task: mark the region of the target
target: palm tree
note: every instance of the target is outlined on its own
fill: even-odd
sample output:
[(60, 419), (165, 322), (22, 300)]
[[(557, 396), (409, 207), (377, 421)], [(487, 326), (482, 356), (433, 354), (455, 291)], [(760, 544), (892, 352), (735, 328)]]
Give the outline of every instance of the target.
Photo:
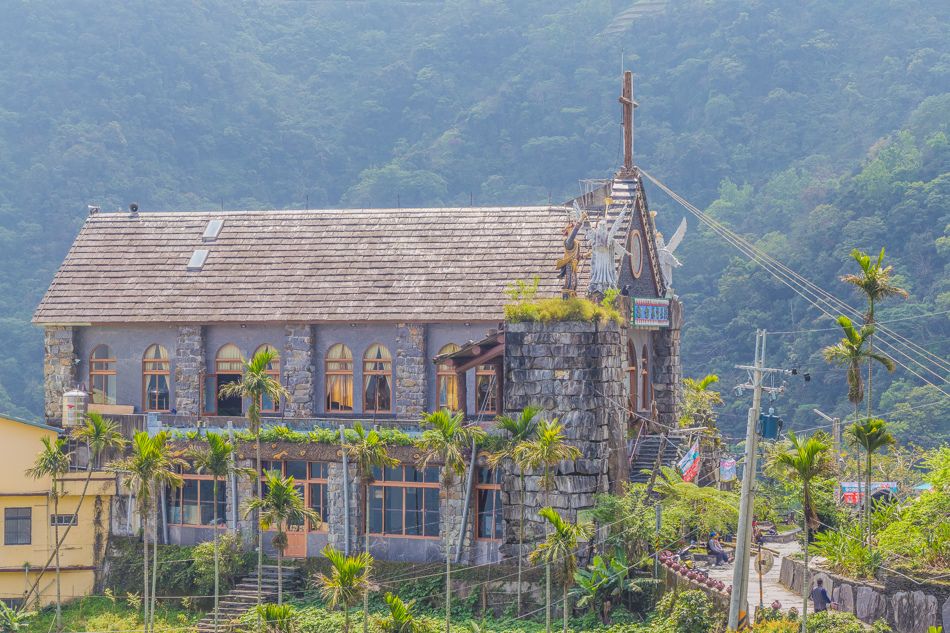
[[(124, 474), (123, 485), (131, 490), (136, 489), (143, 534), (143, 575), (144, 581), (143, 602), (145, 633), (150, 630), (149, 605), (149, 588), (147, 530), (148, 516), (151, 509), (153, 495), (160, 486), (178, 487), (182, 486), (182, 477), (177, 471), (188, 466), (183, 459), (173, 457), (167, 443), (170, 436), (167, 431), (163, 431), (152, 437), (146, 432), (136, 431), (131, 441), (131, 456), (109, 463), (108, 471)], [(157, 569), (153, 569), (152, 588), (151, 616), (154, 620), (155, 587), (157, 580)], [(153, 546), (155, 559), (157, 562), (157, 520), (153, 527)]]
[(518, 616), (522, 614), (522, 582), (523, 548), (525, 517), (525, 498), (526, 488), (525, 469), (515, 457), (519, 446), (536, 438), (537, 434), (539, 408), (527, 406), (516, 419), (508, 416), (499, 416), (496, 421), (496, 426), (508, 432), (510, 436), (498, 452), (489, 458), (490, 467), (495, 468), (505, 461), (515, 464), (519, 469), (520, 487), (520, 495), (519, 499), (520, 511), (518, 561)]
[[(258, 499), (263, 497), (263, 482), (260, 476), (261, 470), (260, 438), (261, 422), (260, 409), (262, 397), (266, 395), (274, 402), (279, 402), (281, 397), (289, 397), (289, 392), (276, 380), (270, 377), (267, 372), (270, 363), (279, 357), (276, 352), (265, 349), (256, 353), (252, 360), (241, 358), (244, 369), (242, 378), (238, 381), (224, 385), (220, 392), (222, 396), (239, 396), (250, 401), (247, 416), (251, 432), (255, 435), (257, 486), (255, 492)], [(262, 595), (263, 531), (258, 528), (258, 561), (257, 606), (261, 607)], [(257, 629), (259, 633), (261, 626), (261, 620), (258, 616)]]
[(890, 373), (895, 370), (895, 363), (889, 357), (874, 352), (864, 345), (873, 336), (875, 329), (873, 325), (864, 325), (858, 331), (847, 317), (842, 316), (837, 319), (837, 323), (841, 326), (845, 336), (839, 343), (824, 348), (822, 352), (827, 362), (839, 366), (847, 366), (847, 376), (849, 388), (848, 397), (850, 402), (854, 404), (855, 410), (855, 422), (859, 422), (858, 405), (864, 398), (864, 386), (861, 370), (861, 364), (866, 362), (870, 365), (874, 361), (881, 363)]
[[(357, 465), (363, 484), (364, 512), (365, 523), (364, 530), (364, 552), (369, 553), (369, 487), (375, 480), (373, 473), (373, 468), (396, 467), (399, 461), (389, 456), (387, 447), (375, 430), (365, 431), (360, 423), (355, 423), (354, 428), (356, 439), (345, 446), (348, 457)], [(364, 587), (363, 606), (363, 627), (364, 633), (368, 632), (368, 612), (369, 590), (368, 585)]]
[[(553, 530), (531, 555), (530, 560), (534, 565), (542, 561), (549, 570), (554, 565), (559, 580), (562, 586), (563, 614), (563, 633), (567, 633), (569, 613), (568, 604), (568, 592), (574, 584), (574, 576), (577, 570), (577, 564), (574, 553), (578, 540), (591, 538), (593, 531), (593, 524), (586, 522), (572, 524), (564, 520), (557, 511), (550, 507), (544, 507), (538, 513), (549, 522)], [(546, 591), (547, 610), (550, 614), (551, 604), (550, 582), (548, 583)]]
[[(891, 373), (895, 370), (895, 364), (891, 359), (881, 354), (872, 352), (865, 344), (872, 336), (875, 329), (873, 325), (866, 325), (857, 330), (848, 317), (840, 316), (837, 321), (844, 331), (845, 337), (841, 342), (823, 349), (823, 354), (827, 362), (839, 366), (847, 366), (847, 378), (849, 387), (848, 396), (849, 401), (853, 403), (855, 412), (855, 424), (859, 424), (858, 405), (864, 398), (864, 388), (861, 370), (861, 363), (868, 362), (869, 368), (873, 361), (881, 362)], [(859, 521), (863, 523), (863, 515), (859, 515)]]
[(810, 487), (813, 479), (831, 474), (834, 470), (834, 461), (827, 456), (831, 444), (825, 443), (823, 435), (817, 434), (809, 438), (797, 437), (793, 431), (788, 431), (789, 444), (785, 450), (773, 454), (774, 466), (781, 470), (787, 480), (801, 482), (803, 491), (802, 501), (804, 518), (803, 522), (804, 534), (804, 595), (802, 633), (807, 633), (806, 625), (808, 594), (808, 557), (809, 527), (818, 528), (818, 520), (812, 501)]
[(54, 504), (54, 551), (56, 570), (56, 590), (57, 594), (56, 603), (56, 621), (57, 631), (61, 630), (62, 626), (61, 617), (61, 593), (59, 552), (60, 548), (58, 503), (60, 495), (60, 491), (58, 486), (59, 478), (69, 472), (70, 460), (71, 453), (67, 453), (65, 449), (67, 442), (66, 438), (56, 438), (45, 436), (41, 438), (44, 447), (36, 456), (34, 466), (26, 470), (26, 475), (34, 479), (42, 479), (47, 477), (51, 478), (51, 490), (50, 494)]
[[(882, 267), (884, 252), (883, 247), (876, 262), (872, 264), (872, 257), (856, 249), (852, 251), (851, 256), (858, 264), (861, 269), (861, 274), (851, 274), (842, 276), (841, 280), (858, 288), (866, 296), (868, 303), (868, 309), (864, 317), (864, 323), (872, 326), (875, 322), (874, 308), (877, 301), (889, 298), (900, 296), (907, 300), (908, 296), (907, 291), (891, 283), (890, 277), (893, 270), (892, 266)], [(869, 364), (868, 383), (868, 416), (870, 419), (872, 407), (872, 380), (873, 366)], [(870, 352), (873, 352), (873, 332), (868, 339)]]
[[(540, 482), (540, 487), (549, 493), (554, 485), (554, 473), (551, 469), (561, 461), (576, 459), (580, 456), (580, 452), (577, 448), (566, 443), (566, 439), (563, 432), (564, 427), (556, 420), (549, 421), (542, 420), (538, 426), (536, 439), (524, 442), (515, 450), (515, 457), (519, 466), (525, 469), (537, 470), (543, 467), (544, 473)], [(550, 566), (546, 565), (546, 591), (550, 594), (551, 576)], [(550, 622), (551, 614), (549, 600), (546, 612), (546, 633), (550, 633)]]
[(432, 627), (425, 621), (417, 618), (415, 611), (415, 600), (405, 603), (397, 596), (387, 591), (384, 598), (389, 610), (389, 615), (376, 620), (378, 626), (385, 633), (431, 633)]
[[(440, 456), (443, 460), (442, 482), (448, 492), (455, 476), (458, 475), (461, 483), (465, 469), (463, 450), (484, 439), (485, 433), (480, 427), (464, 425), (464, 413), (450, 414), (446, 409), (438, 412), (426, 415), (422, 422), (422, 426), (431, 425), (432, 429), (426, 429), (415, 443), (423, 452), (419, 464), (423, 470), (434, 456)], [(446, 633), (450, 633), (451, 610), (451, 554), (452, 534), (448, 533), (446, 543)], [(464, 530), (465, 526), (460, 525), (459, 529)], [(462, 491), (460, 498), (465, 497)]]
[(869, 550), (872, 546), (871, 537), (871, 524), (870, 520), (871, 506), (871, 471), (873, 454), (886, 447), (897, 443), (895, 438), (887, 430), (887, 423), (880, 419), (867, 419), (861, 424), (856, 423), (845, 430), (850, 442), (854, 446), (864, 448), (867, 459), (866, 479), (864, 496), (865, 514), (865, 522), (867, 529), (867, 543)]
[(323, 520), (316, 512), (306, 506), (304, 497), (296, 486), (294, 477), (283, 478), (275, 471), (267, 471), (265, 475), (268, 492), (262, 499), (247, 499), (243, 506), (243, 514), (245, 518), (257, 510), (261, 531), (276, 527), (277, 533), (272, 541), (278, 553), (278, 605), (282, 605), (282, 555), (287, 543), (287, 537), (283, 529), (285, 525), (309, 520), (315, 522)]
[(88, 487), (95, 464), (105, 450), (122, 448), (126, 442), (118, 430), (117, 424), (95, 412), (90, 412), (85, 415), (86, 425), (78, 428), (73, 433), (72, 439), (85, 442), (88, 456), (87, 471), (83, 489), (76, 507), (73, 520), (67, 526), (62, 535), (58, 540), (58, 544), (37, 577), (36, 581), (32, 584), (24, 597), (23, 604), (28, 604), (32, 593), (36, 591), (44, 574), (52, 563), (59, 549), (66, 539), (73, 525), (77, 524), (80, 510), (87, 493)]
[[(355, 556), (346, 556), (328, 544), (321, 552), (331, 563), (331, 575), (321, 574), (317, 581), (322, 596), (332, 609), (341, 604), (344, 610), (344, 625), (342, 633), (348, 633), (350, 625), (349, 610), (356, 605), (363, 593), (369, 589), (376, 589), (370, 578), (373, 559), (366, 551)], [(369, 617), (364, 613), (364, 618)]]
[(202, 449), (188, 451), (188, 456), (192, 461), (192, 466), (198, 474), (203, 471), (212, 476), (213, 486), (213, 502), (214, 550), (215, 579), (214, 598), (214, 630), (217, 631), (218, 624), (219, 582), (218, 523), (217, 507), (218, 491), (218, 480), (233, 475), (254, 475), (253, 469), (237, 467), (234, 461), (235, 446), (222, 436), (214, 432), (209, 431), (204, 435), (209, 447)]

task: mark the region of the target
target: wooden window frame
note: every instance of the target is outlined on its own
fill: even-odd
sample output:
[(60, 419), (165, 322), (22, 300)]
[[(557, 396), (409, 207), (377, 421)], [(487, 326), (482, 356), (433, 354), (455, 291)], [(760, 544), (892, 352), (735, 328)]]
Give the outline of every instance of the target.
[(641, 393), (640, 397), (641, 403), (641, 411), (648, 411), (651, 404), (650, 399), (649, 357), (646, 345), (643, 345), (642, 349), (641, 366)]
[[(497, 415), (498, 401), (500, 396), (499, 379), (495, 364), (486, 364), (476, 366), (475, 379), (475, 395), (476, 399), (475, 406), (475, 415)], [(479, 379), (483, 377), (488, 377), (490, 387), (492, 383), (491, 377), (494, 377), (494, 381), (493, 394), (489, 401), (494, 404), (486, 409), (482, 410), (482, 399), (479, 390)]]
[[(354, 361), (351, 348), (342, 343), (336, 343), (327, 348), (327, 354), (338, 345), (350, 352), (350, 358), (330, 359), (325, 355), (325, 385), (324, 412), (328, 414), (335, 413), (349, 413), (353, 411), (354, 397), (353, 389), (354, 385)], [(331, 386), (331, 380), (334, 376), (344, 379), (344, 385), (348, 376), (350, 401), (351, 405), (349, 411), (341, 409), (331, 409), (330, 404), (330, 399), (332, 391)], [(349, 369), (329, 369), (330, 363), (335, 363), (342, 364), (349, 363)]]
[(639, 364), (636, 349), (632, 341), (627, 341), (627, 371), (629, 394), (629, 402), (633, 411), (640, 411), (639, 400), (639, 375), (638, 370)]
[[(142, 385), (143, 403), (143, 412), (170, 412), (172, 397), (171, 391), (170, 368), (170, 356), (163, 359), (147, 359), (145, 356), (151, 348), (156, 346), (162, 348), (168, 354), (168, 349), (159, 344), (154, 344), (147, 347), (143, 357)], [(149, 408), (150, 402), (148, 388), (148, 380), (150, 376), (165, 376), (167, 385), (169, 389), (168, 400), (168, 407), (163, 409), (157, 408)], [(160, 364), (161, 362), (165, 365), (165, 369), (148, 369), (149, 364)]]
[[(269, 363), (266, 371), (266, 375), (279, 383), (281, 382), (281, 375), (280, 371), (281, 365), (281, 359), (279, 350), (274, 346), (268, 343), (264, 343), (255, 350), (254, 355), (269, 348), (278, 354), (275, 359)], [(281, 404), (280, 399), (275, 402), (275, 408), (269, 409), (263, 408), (263, 395), (259, 404), (261, 413), (279, 413)], [(271, 368), (271, 365), (276, 365), (276, 368)]]
[[(475, 483), (475, 511), (476, 519), (475, 532), (476, 540), (491, 542), (499, 542), (503, 541), (503, 535), (496, 538), (494, 535), (494, 520), (495, 514), (500, 514), (502, 510), (500, 493), (501, 489), (498, 479), (498, 470), (485, 466), (476, 466), (476, 468), (491, 471), (491, 482), (487, 483)], [(497, 506), (492, 509), (492, 522), (491, 537), (480, 537), (483, 514), (488, 514), (479, 510), (479, 496), (477, 492), (481, 490), (490, 491), (493, 497), (493, 502)], [(476, 482), (478, 481), (477, 472), (476, 474)]]
[[(214, 367), (214, 373), (206, 373), (201, 375), (200, 392), (200, 415), (209, 416), (218, 416), (218, 410), (217, 403), (219, 398), (220, 388), (218, 384), (218, 375), (234, 375), (243, 376), (243, 364), (240, 358), (236, 359), (225, 359), (219, 358), (222, 351), (230, 345), (235, 347), (241, 356), (240, 349), (236, 344), (226, 343), (220, 346), (215, 354)], [(206, 411), (207, 398), (206, 389), (206, 379), (214, 379), (214, 387), (213, 410)], [(241, 416), (246, 414), (244, 406), (244, 400), (242, 397)], [(240, 366), (238, 370), (233, 369), (232, 364), (236, 364)], [(229, 367), (222, 369), (222, 363), (227, 363)]]
[[(103, 343), (95, 346), (90, 354), (89, 374), (90, 400), (90, 404), (97, 404), (106, 405), (118, 403), (117, 382), (117, 362), (114, 352), (108, 344)], [(95, 402), (95, 389), (94, 385), (96, 376), (103, 376), (104, 384), (110, 375), (114, 383), (115, 395), (115, 401), (111, 403), (105, 402)], [(99, 359), (95, 358), (96, 351), (103, 347), (107, 348), (111, 356), (107, 358)], [(107, 365), (111, 363), (113, 369), (101, 368), (97, 368), (96, 365)], [(103, 388), (103, 400), (105, 400), (105, 391)]]
[[(430, 511), (425, 504), (425, 496), (423, 492), (422, 523), (423, 534), (419, 535), (405, 534), (406, 526), (406, 489), (434, 489), (438, 491), (441, 485), (441, 479), (438, 466), (430, 466), (426, 468), (435, 468), (435, 482), (417, 481), (405, 481), (405, 468), (410, 467), (419, 470), (415, 464), (407, 463), (401, 463), (394, 468), (400, 468), (402, 472), (402, 481), (387, 480), (386, 475), (387, 471), (376, 467), (372, 468), (376, 482), (363, 486), (363, 495), (373, 494), (375, 487), (383, 490), (383, 497), (380, 511), (380, 532), (372, 531), (372, 516), (375, 510), (370, 506), (370, 536), (394, 538), (421, 539), (436, 540), (442, 537), (441, 526), (439, 524), (438, 535), (425, 535), (425, 517)], [(385, 517), (386, 517), (385, 496), (387, 488), (402, 490), (402, 534), (391, 534), (386, 532)], [(437, 501), (436, 513), (441, 525), (441, 502)], [(423, 481), (425, 478), (425, 471), (423, 471)], [(369, 505), (372, 506), (372, 498)]]
[[(168, 524), (178, 526), (194, 528), (227, 530), (227, 486), (228, 478), (218, 478), (218, 493), (224, 495), (223, 501), (203, 502), (201, 496), (201, 485), (197, 482), (198, 523), (183, 523), (184, 515), (183, 486), (166, 490), (166, 503), (168, 507)], [(207, 505), (219, 503), (223, 504), (224, 510), (218, 517), (223, 524), (219, 526), (205, 525), (201, 523), (201, 512), (203, 503)], [(184, 481), (207, 481), (214, 482), (211, 475), (197, 473), (178, 467), (177, 471)], [(178, 523), (172, 520), (172, 510), (175, 506), (176, 499), (179, 510)]]
[[(362, 397), (363, 413), (391, 413), (395, 392), (392, 367), (393, 363), (393, 358), (388, 348), (380, 343), (373, 343), (367, 349), (363, 356), (362, 377), (362, 388), (361, 393)], [(385, 377), (389, 388), (389, 408), (383, 409), (378, 407), (379, 381), (379, 377)], [(368, 386), (368, 381), (373, 377), (377, 377), (377, 385), (375, 391), (377, 397), (373, 407), (371, 408), (366, 405), (370, 404), (366, 400), (366, 393)], [(388, 353), (390, 358), (368, 359), (366, 354), (377, 345)], [(388, 369), (367, 369), (367, 364), (384, 364), (388, 366)]]
[[(9, 507), (4, 509), (4, 546), (13, 546), (32, 545), (32, 530), (33, 526), (32, 517), (32, 507)], [(27, 542), (20, 542), (18, 537), (15, 542), (8, 542), (8, 521), (15, 521), (17, 525), (16, 535), (20, 536), (21, 532), (19, 528), (19, 523), (25, 521), (27, 525), (26, 536), (27, 534)], [(7, 513), (10, 511), (26, 511), (26, 516), (9, 517)]]
[[(460, 391), (458, 385), (460, 377), (450, 368), (444, 364), (437, 365), (436, 379), (436, 393), (439, 410), (447, 409), (454, 414), (461, 410), (460, 395)], [(446, 388), (447, 392), (449, 381), (455, 384), (455, 407), (443, 405), (441, 398), (443, 381), (446, 381)], [(457, 351), (462, 348), (456, 344), (452, 343), (448, 343), (439, 350), (439, 355)], [(464, 380), (464, 374), (461, 378)]]
[[(264, 467), (263, 463), (272, 464), (278, 461), (281, 465), (281, 477), (287, 477), (287, 461), (302, 462), (306, 464), (306, 478), (301, 479), (295, 478), (295, 485), (302, 485), (304, 492), (305, 506), (313, 510), (311, 485), (320, 485), (324, 486), (322, 491), (324, 495), (323, 508), (328, 511), (330, 505), (327, 500), (328, 492), (328, 471), (330, 462), (318, 461), (312, 461), (301, 459), (262, 460), (262, 471), (271, 470)], [(326, 516), (321, 516), (323, 525), (319, 528), (314, 526), (313, 522), (308, 520), (303, 531), (310, 533), (328, 533), (328, 521)], [(313, 476), (314, 464), (327, 471), (327, 476)]]

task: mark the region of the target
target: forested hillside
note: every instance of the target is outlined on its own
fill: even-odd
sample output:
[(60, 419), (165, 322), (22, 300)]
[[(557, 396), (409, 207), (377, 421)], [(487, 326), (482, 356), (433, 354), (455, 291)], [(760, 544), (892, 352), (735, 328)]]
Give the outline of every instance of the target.
[[(108, 212), (136, 200), (145, 211), (304, 207), (533, 203), (574, 197), (580, 178), (604, 177), (617, 168), (620, 146), (619, 80), (622, 48), (626, 67), (635, 71), (636, 162), (669, 186), (804, 274), (858, 306), (859, 300), (837, 280), (850, 248), (887, 249), (912, 299), (885, 304), (881, 320), (950, 309), (950, 289), (943, 286), (947, 253), (937, 247), (947, 222), (945, 128), (950, 115), (950, 5), (938, 0), (830, 0), (620, 1), (274, 2), (57, 0), (6, 4), (0, 22), (0, 245), (5, 275), (0, 279), (0, 412), (37, 416), (42, 410), (42, 335), (28, 320), (91, 205)], [(750, 361), (755, 326), (781, 331), (829, 328), (800, 303), (691, 220), (674, 285), (686, 301), (685, 363), (689, 376), (715, 370), (731, 384), (734, 363)], [(769, 364), (795, 363), (812, 368), (815, 381), (793, 388), (776, 406), (806, 429), (812, 405), (847, 412), (843, 372), (829, 372), (816, 353), (836, 333), (818, 332), (774, 338)], [(947, 314), (893, 324), (946, 356)], [(899, 368), (880, 408), (922, 405), (913, 377)], [(672, 229), (683, 214), (654, 187), (648, 191), (661, 228)], [(930, 406), (904, 415), (916, 429), (942, 409)], [(722, 417), (733, 432), (744, 417), (740, 411)]]

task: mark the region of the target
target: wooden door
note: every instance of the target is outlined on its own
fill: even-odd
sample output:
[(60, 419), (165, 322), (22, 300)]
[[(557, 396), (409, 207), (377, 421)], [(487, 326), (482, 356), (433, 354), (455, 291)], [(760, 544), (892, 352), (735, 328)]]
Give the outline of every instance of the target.
[(307, 531), (303, 525), (292, 525), (287, 528), (286, 534), (287, 536), (287, 546), (283, 554), (289, 558), (305, 558), (307, 555)]

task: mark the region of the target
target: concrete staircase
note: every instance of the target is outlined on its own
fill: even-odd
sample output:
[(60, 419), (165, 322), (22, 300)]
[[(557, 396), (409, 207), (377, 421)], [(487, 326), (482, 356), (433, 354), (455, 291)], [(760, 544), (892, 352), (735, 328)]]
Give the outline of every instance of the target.
[[(640, 471), (647, 470), (652, 472), (662, 440), (662, 435), (646, 435), (641, 438), (633, 463), (630, 468), (631, 482), (646, 484), (649, 480), (649, 474), (644, 474)], [(679, 458), (678, 448), (681, 440), (678, 436), (670, 436), (665, 446), (661, 462), (662, 466), (673, 466)]]
[[(229, 594), (221, 596), (219, 603), (219, 632), (235, 630), (235, 624), (246, 612), (255, 608), (257, 604), (257, 569), (242, 579)], [(278, 598), (278, 571), (276, 565), (263, 565), (261, 583), (262, 593), (262, 603), (276, 603)], [(303, 576), (298, 568), (284, 564), (282, 568), (283, 590), (284, 602), (293, 599), (299, 595), (303, 582)], [(214, 631), (214, 613), (213, 608), (204, 618), (193, 626), (194, 630), (200, 633), (209, 633)]]

